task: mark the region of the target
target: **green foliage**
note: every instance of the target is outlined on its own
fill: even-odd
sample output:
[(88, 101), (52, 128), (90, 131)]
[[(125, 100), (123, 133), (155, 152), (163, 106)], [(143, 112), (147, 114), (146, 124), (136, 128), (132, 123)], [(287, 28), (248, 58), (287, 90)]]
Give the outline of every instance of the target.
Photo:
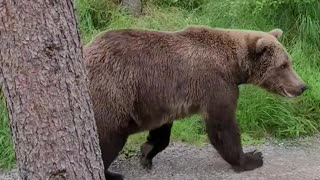
[(0, 89), (0, 168), (7, 169), (8, 169), (12, 168), (15, 164), (15, 154), (13, 148), (13, 144), (10, 131), (8, 117), (5, 105), (4, 99)]
[[(286, 46), (292, 57), (294, 66), (300, 75), (306, 82), (310, 86), (310, 90), (305, 93), (302, 97), (290, 100), (268, 93), (258, 87), (246, 86), (241, 87), (241, 96), (239, 100), (239, 108), (237, 112), (237, 116), (242, 131), (247, 132), (253, 137), (261, 137), (269, 134), (278, 137), (295, 137), (317, 133), (320, 127), (320, 112), (319, 108), (320, 96), (316, 90), (320, 85), (316, 79), (319, 75), (320, 62), (318, 58), (320, 54), (319, 47), (320, 40), (319, 35), (319, 10), (320, 2), (313, 0), (282, 0), (278, 1), (266, 0), (225, 0), (197, 1), (197, 6), (202, 8), (195, 11), (183, 5), (177, 5), (184, 1), (166, 0), (162, 1), (156, 0), (146, 0), (144, 8), (146, 15), (139, 18), (135, 18), (124, 14), (120, 11), (114, 11), (111, 17), (111, 21), (105, 28), (96, 30), (98, 32), (106, 29), (123, 28), (138, 28), (162, 30), (175, 30), (183, 28), (188, 25), (195, 25), (199, 24), (213, 27), (236, 28), (268, 31), (274, 28), (280, 28), (284, 30), (284, 34), (281, 40)], [(201, 139), (205, 133), (203, 125), (199, 123), (197, 116), (175, 123), (173, 133), (177, 134), (178, 139), (190, 142)], [(97, 33), (87, 34), (83, 34), (84, 39), (89, 39)], [(199, 132), (199, 127), (203, 128)]]
[(75, 10), (79, 24), (79, 28), (81, 32), (81, 33), (85, 34), (88, 33), (92, 33), (96, 30), (104, 28), (110, 23), (112, 19), (112, 15), (116, 9), (117, 5), (115, 0), (114, 1), (110, 0), (76, 0), (75, 3)]
[(199, 9), (199, 8), (207, 3), (207, 0), (187, 0), (189, 1), (183, 0), (150, 0), (151, 3), (154, 4), (164, 7), (171, 7), (173, 6), (188, 10), (194, 10)]
[[(320, 1), (314, 0), (282, 0), (278, 1), (264, 0), (259, 0), (256, 4), (254, 14), (262, 14), (272, 21), (275, 25), (280, 26), (289, 34), (291, 39), (295, 40), (298, 34), (299, 39), (314, 45), (320, 47), (318, 33), (320, 29), (320, 10), (319, 12), (320, 5)], [(269, 11), (271, 9), (274, 11)]]
[(199, 115), (195, 115), (185, 119), (178, 121), (175, 122), (173, 127), (172, 130), (172, 139), (175, 139), (180, 141), (185, 142), (196, 144), (202, 142), (206, 139), (206, 132), (202, 119)]

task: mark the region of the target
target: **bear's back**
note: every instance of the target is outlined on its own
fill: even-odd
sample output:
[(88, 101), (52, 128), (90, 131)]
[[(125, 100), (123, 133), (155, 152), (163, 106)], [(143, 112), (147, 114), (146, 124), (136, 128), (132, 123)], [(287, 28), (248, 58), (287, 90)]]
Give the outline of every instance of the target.
[(95, 79), (112, 80), (113, 83), (130, 85), (132, 89), (132, 86), (140, 86), (148, 89), (150, 86), (167, 86), (168, 82), (172, 82), (178, 78), (182, 79), (195, 69), (191, 66), (198, 64), (191, 61), (192, 58), (187, 56), (197, 55), (198, 51), (196, 53), (192, 53), (194, 48), (189, 40), (174, 33), (143, 30), (134, 30), (126, 29), (124, 30), (112, 30), (104, 32), (95, 39), (88, 45), (84, 48), (85, 63), (89, 72), (89, 77), (90, 81), (94, 81)]

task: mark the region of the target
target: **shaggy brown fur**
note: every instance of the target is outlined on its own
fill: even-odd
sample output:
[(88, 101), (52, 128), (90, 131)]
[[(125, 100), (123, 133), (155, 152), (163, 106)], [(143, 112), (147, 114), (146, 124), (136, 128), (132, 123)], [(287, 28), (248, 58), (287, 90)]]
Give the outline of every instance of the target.
[(257, 85), (284, 96), (298, 96), (306, 89), (304, 84), (292, 68), (287, 52), (277, 40), (281, 35), (283, 31), (276, 29), (270, 32), (263, 32), (202, 27), (189, 27), (183, 30), (174, 32), (166, 32), (128, 29), (107, 31), (101, 34), (84, 48), (85, 63), (89, 72), (90, 90), (94, 106), (94, 110), (107, 179), (121, 179), (122, 177), (107, 170), (110, 165), (124, 145), (128, 136), (139, 131), (150, 130), (148, 141), (141, 147), (142, 153), (141, 164), (150, 169), (152, 162), (152, 158), (169, 144), (171, 126), (174, 120), (196, 113), (200, 113), (204, 116), (210, 141), (225, 160), (235, 169), (242, 171), (254, 169), (263, 165), (262, 154), (259, 152), (252, 152), (244, 153), (242, 149), (240, 134), (235, 118), (239, 84), (249, 83)]

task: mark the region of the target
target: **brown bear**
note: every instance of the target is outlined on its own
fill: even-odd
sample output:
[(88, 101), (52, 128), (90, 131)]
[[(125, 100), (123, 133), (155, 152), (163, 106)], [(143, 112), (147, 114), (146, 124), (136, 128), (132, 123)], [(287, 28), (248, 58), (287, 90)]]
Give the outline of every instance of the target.
[(281, 29), (275, 29), (269, 32), (227, 29), (191, 26), (179, 31), (169, 32), (135, 29), (110, 30), (100, 34), (84, 48), (85, 63), (88, 71), (89, 85), (99, 137), (100, 145), (107, 179), (123, 179), (122, 175), (110, 172), (108, 168), (123, 147), (129, 135), (138, 132), (150, 130), (146, 143), (142, 145), (141, 165), (151, 168), (153, 157), (168, 146), (173, 121), (196, 113), (203, 115), (210, 141), (221, 157), (231, 165), (237, 172), (252, 170), (263, 165), (262, 153), (255, 151), (245, 153), (242, 148), (239, 128), (236, 122), (235, 115), (239, 91), (238, 85), (248, 83), (257, 85), (274, 93), (289, 97), (299, 96), (306, 90), (306, 86), (293, 69), (288, 53), (278, 40), (282, 33)]

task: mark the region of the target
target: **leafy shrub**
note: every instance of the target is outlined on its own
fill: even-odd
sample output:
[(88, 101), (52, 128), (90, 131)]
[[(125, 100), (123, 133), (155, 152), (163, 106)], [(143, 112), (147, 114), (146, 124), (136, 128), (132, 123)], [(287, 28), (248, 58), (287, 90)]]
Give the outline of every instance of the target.
[(81, 31), (84, 32), (92, 31), (92, 30), (104, 28), (110, 23), (112, 19), (111, 18), (112, 14), (116, 8), (118, 2), (115, 0), (76, 0), (75, 3), (75, 10), (76, 12), (79, 25)]
[(199, 8), (207, 3), (207, 0), (150, 0), (150, 2), (157, 5), (162, 6), (168, 7), (173, 6), (188, 10), (192, 10), (199, 9)]

